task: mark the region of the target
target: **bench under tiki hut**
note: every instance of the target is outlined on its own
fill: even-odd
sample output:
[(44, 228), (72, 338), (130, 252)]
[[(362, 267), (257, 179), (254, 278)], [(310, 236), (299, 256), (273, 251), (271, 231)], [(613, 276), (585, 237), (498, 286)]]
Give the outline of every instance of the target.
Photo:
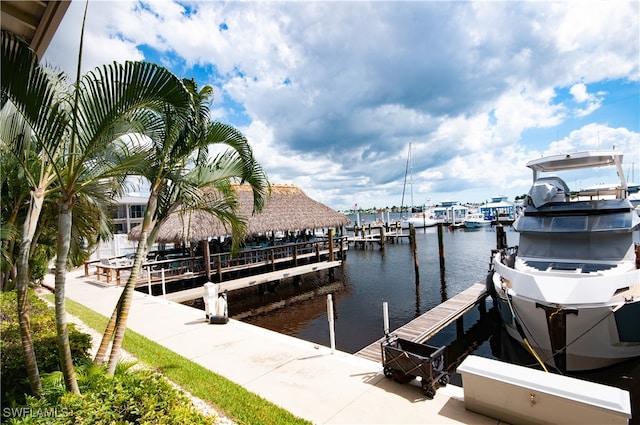
[[(258, 214), (252, 214), (253, 208), (253, 194), (250, 185), (235, 185), (238, 194), (239, 206), (238, 214), (247, 221), (247, 237), (284, 232), (282, 233), (329, 228), (340, 228), (347, 225), (350, 221), (346, 216), (309, 197), (298, 187), (291, 185), (271, 185), (271, 192), (265, 203), (262, 211)], [(219, 239), (230, 235), (230, 231), (220, 220), (208, 213), (201, 211), (194, 211), (186, 213), (176, 212), (162, 223), (155, 243), (176, 243), (197, 242), (215, 238)], [(129, 239), (135, 240), (139, 238), (141, 227), (137, 226), (129, 232)]]

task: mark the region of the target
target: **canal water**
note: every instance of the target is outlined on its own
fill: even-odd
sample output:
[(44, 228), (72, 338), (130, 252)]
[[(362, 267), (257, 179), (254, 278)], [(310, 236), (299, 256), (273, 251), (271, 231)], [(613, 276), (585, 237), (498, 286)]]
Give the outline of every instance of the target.
[[(330, 289), (334, 302), (335, 333), (336, 349), (354, 353), (383, 336), (383, 302), (388, 302), (390, 329), (396, 329), (462, 291), (474, 283), (484, 282), (489, 268), (490, 252), (496, 245), (496, 228), (444, 230), (443, 237), (445, 268), (444, 275), (440, 270), (437, 227), (416, 230), (419, 273), (417, 284), (413, 257), (408, 239), (396, 244), (386, 244), (383, 251), (376, 245), (365, 249), (350, 247), (344, 266), (334, 274), (336, 282)], [(330, 345), (326, 294), (318, 295), (318, 289), (327, 284), (326, 272), (305, 278), (299, 286), (283, 285), (270, 293), (239, 299), (230, 298), (230, 315), (242, 314), (268, 304), (281, 305), (284, 300), (302, 293), (313, 293), (315, 296), (266, 313), (244, 318), (246, 322), (326, 346)], [(469, 354), (535, 367), (537, 363), (520, 345), (509, 338), (501, 327), (495, 310), (489, 297), (483, 314), (477, 307), (464, 316), (464, 335), (458, 332), (454, 323), (426, 342), (435, 346), (447, 346), (446, 356), (449, 371), (453, 372), (458, 364)], [(593, 372), (575, 374), (576, 377), (629, 390), (632, 395), (633, 411), (640, 412), (640, 362), (633, 360), (619, 365)], [(518, 245), (518, 235), (509, 225), (505, 229), (509, 246)], [(452, 384), (460, 383), (460, 377), (454, 373), (451, 377)], [(630, 423), (640, 425), (640, 418), (635, 417)], [(371, 223), (375, 218), (371, 216), (363, 219)]]
[[(469, 287), (473, 283), (484, 281), (489, 267), (490, 251), (497, 244), (494, 228), (473, 231), (444, 229), (445, 272), (443, 284), (440, 273), (437, 228), (416, 229), (418, 247), (419, 281), (417, 286), (414, 262), (408, 239), (396, 244), (387, 243), (382, 251), (377, 244), (364, 249), (351, 246), (343, 268), (336, 273), (336, 280), (341, 281), (342, 285), (339, 290), (333, 293), (336, 337), (336, 349), (353, 353), (383, 336), (383, 301), (388, 303), (390, 328), (394, 330)], [(326, 311), (326, 296), (288, 306), (283, 315), (270, 313), (244, 319), (248, 322), (296, 337), (325, 345), (329, 344), (328, 321)], [(516, 243), (518, 233), (507, 231), (508, 243)], [(271, 295), (276, 299), (280, 298), (277, 292)], [(284, 287), (282, 296), (287, 293)]]

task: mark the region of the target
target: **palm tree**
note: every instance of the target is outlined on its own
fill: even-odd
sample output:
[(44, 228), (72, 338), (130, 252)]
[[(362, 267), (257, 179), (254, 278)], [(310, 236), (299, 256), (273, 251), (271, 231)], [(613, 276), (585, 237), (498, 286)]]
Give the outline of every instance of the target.
[[(29, 272), (28, 264), (30, 249), (36, 230), (42, 207), (47, 190), (54, 180), (51, 161), (56, 161), (57, 144), (62, 137), (66, 124), (64, 115), (58, 113), (55, 80), (39, 65), (35, 53), (29, 49), (26, 43), (3, 30), (2, 35), (2, 88), (1, 107), (3, 108), (2, 133), (3, 154), (11, 155), (21, 170), (31, 189), (28, 212), (24, 221), (17, 263), (17, 275), (16, 282), (19, 322), (25, 363), (33, 396), (39, 397), (42, 390), (30, 329), (27, 295)], [(40, 165), (33, 168), (34, 151)]]
[[(78, 197), (82, 192), (91, 193), (95, 202), (104, 204), (114, 195), (113, 188), (121, 188), (127, 175), (138, 172), (143, 156), (142, 152), (132, 152), (133, 143), (148, 131), (153, 132), (156, 127), (157, 111), (169, 109), (174, 119), (179, 122), (190, 114), (190, 97), (179, 80), (167, 70), (151, 63), (129, 62), (123, 65), (114, 64), (97, 69), (85, 76), (75, 87), (68, 104), (71, 115), (71, 133), (63, 155), (65, 161), (64, 168), (57, 170), (61, 188), (61, 198), (59, 212), (55, 288), (55, 306), (60, 318), (64, 317), (64, 289), (66, 274), (66, 265), (71, 241), (72, 211)], [(63, 353), (61, 357), (63, 371), (67, 388), (74, 391), (77, 386), (73, 377), (66, 325), (66, 321), (57, 320), (59, 347)], [(112, 187), (104, 187), (105, 180), (119, 183)]]
[[(56, 322), (62, 372), (67, 390), (78, 392), (68, 339), (65, 305), (65, 287), (67, 261), (71, 244), (72, 214), (78, 200), (84, 195), (96, 205), (105, 205), (122, 187), (125, 175), (138, 172), (143, 154), (137, 151), (135, 140), (143, 137), (144, 133), (156, 129), (157, 112), (170, 105), (175, 120), (179, 121), (190, 115), (190, 98), (181, 81), (167, 70), (154, 64), (134, 62), (106, 65), (78, 78), (75, 85), (65, 91), (63, 97), (58, 97), (52, 85), (47, 86), (47, 75), (34, 58), (24, 59), (25, 54), (19, 55), (22, 44), (3, 33), (2, 83), (3, 104), (10, 100), (34, 129), (43, 131), (38, 140), (42, 147), (42, 157), (46, 159), (46, 177), (54, 176), (59, 199), (55, 290)], [(22, 234), (25, 239), (37, 225), (36, 213), (46, 192), (37, 186), (33, 190), (32, 208), (34, 212), (29, 214), (29, 228)], [(23, 243), (26, 254), (20, 256), (19, 271), (27, 266), (22, 267), (22, 258), (28, 259), (28, 244)]]
[(4, 142), (7, 138), (6, 131), (6, 112), (8, 108), (4, 108), (0, 113), (0, 159), (0, 200), (1, 221), (3, 230), (2, 237), (2, 292), (14, 289), (16, 273), (16, 264), (14, 260), (14, 254), (20, 235), (18, 223), (24, 222), (25, 206), (30, 198), (30, 187), (25, 179), (19, 163), (11, 154), (7, 153)]
[[(206, 210), (228, 223), (239, 241), (244, 233), (245, 224), (237, 215), (237, 200), (229, 182), (234, 179), (248, 182), (254, 190), (254, 208), (257, 212), (262, 208), (268, 189), (268, 182), (265, 174), (255, 159), (248, 141), (239, 131), (229, 125), (210, 122), (208, 105), (212, 90), (208, 85), (198, 92), (194, 81), (183, 80), (192, 97), (194, 115), (186, 122), (176, 121), (168, 108), (163, 115), (164, 127), (156, 132), (150, 141), (148, 161), (144, 175), (150, 182), (150, 194), (142, 224), (142, 228), (131, 273), (105, 332), (96, 359), (96, 363), (103, 363), (109, 341), (113, 340), (107, 371), (113, 373), (118, 360), (134, 289), (140, 270), (161, 223), (170, 214), (175, 212), (179, 204), (188, 208)], [(229, 149), (212, 160), (207, 162), (209, 146), (218, 144)], [(202, 190), (206, 187), (215, 187), (221, 195), (217, 200), (206, 199)]]

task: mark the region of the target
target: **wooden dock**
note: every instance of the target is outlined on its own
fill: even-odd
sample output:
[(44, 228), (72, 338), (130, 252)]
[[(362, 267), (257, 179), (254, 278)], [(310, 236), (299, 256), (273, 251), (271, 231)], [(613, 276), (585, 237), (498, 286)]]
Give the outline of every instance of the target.
[(355, 247), (359, 246), (363, 248), (376, 244), (383, 246), (382, 236), (385, 242), (393, 243), (400, 242), (403, 238), (410, 239), (410, 233), (404, 233), (401, 228), (399, 231), (395, 230), (387, 232), (380, 234), (363, 234), (350, 236), (346, 238), (347, 243), (349, 244), (353, 243)]
[[(135, 286), (139, 287), (200, 279), (209, 279), (217, 282), (228, 281), (238, 273), (259, 275), (268, 271), (275, 272), (279, 269), (309, 266), (310, 271), (314, 270), (315, 264), (344, 259), (348, 248), (345, 236), (330, 240), (326, 238), (300, 242), (271, 245), (264, 247), (248, 247), (235, 254), (227, 252), (209, 254), (209, 262), (205, 256), (184, 256), (180, 253), (170, 253), (163, 259), (156, 258), (144, 263)], [(107, 287), (113, 284), (120, 285), (129, 278), (133, 262), (122, 257), (114, 257), (88, 261), (84, 265), (85, 277), (91, 277), (91, 269), (95, 269), (94, 275), (97, 281), (105, 277)]]
[[(423, 343), (444, 328), (460, 318), (477, 304), (483, 302), (487, 295), (485, 283), (476, 283), (467, 289), (441, 304), (437, 306), (399, 328), (391, 332), (401, 338), (416, 342)], [(355, 355), (372, 361), (381, 362), (381, 342), (385, 339), (383, 337), (355, 353)]]
[[(324, 261), (326, 262), (313, 263), (272, 272), (264, 273), (221, 282), (217, 283), (219, 292), (228, 291), (228, 292), (251, 287), (313, 272), (337, 267), (341, 265), (342, 261)], [(166, 294), (166, 299), (175, 302), (182, 303), (203, 297), (203, 288), (200, 286), (195, 288), (184, 290)]]

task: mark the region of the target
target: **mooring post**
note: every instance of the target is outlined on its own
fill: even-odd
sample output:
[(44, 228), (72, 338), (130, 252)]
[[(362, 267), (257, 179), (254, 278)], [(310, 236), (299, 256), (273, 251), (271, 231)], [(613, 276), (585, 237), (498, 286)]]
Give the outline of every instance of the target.
[(212, 280), (211, 279), (211, 267), (210, 248), (208, 238), (201, 242), (203, 242), (203, 254), (204, 258), (203, 259), (205, 271), (206, 279), (208, 281)]
[(388, 306), (388, 302), (384, 301), (383, 304), (383, 328), (384, 334), (385, 336), (389, 334), (389, 319)]
[(328, 293), (327, 298), (327, 310), (329, 326), (330, 336), (331, 353), (334, 354), (335, 350), (335, 336), (334, 321), (333, 306), (332, 295)]
[(151, 267), (147, 267), (146, 269), (147, 273), (148, 295), (152, 295), (151, 276)]
[(441, 277), (441, 281), (444, 281), (445, 271), (445, 258), (443, 238), (443, 223), (438, 223), (438, 235), (439, 257), (439, 261)]
[(165, 274), (165, 270), (163, 267), (161, 270), (161, 274), (162, 290), (163, 297), (166, 301), (166, 293)]
[(463, 317), (465, 316), (460, 316), (456, 321), (456, 335), (459, 340), (464, 338), (464, 324)]
[(379, 228), (379, 232), (381, 249), (384, 249), (385, 247), (386, 237), (385, 232), (385, 228), (384, 226), (380, 226)]
[(500, 224), (499, 223), (496, 227), (496, 246), (498, 250), (507, 248), (508, 244), (507, 243), (506, 234), (504, 231), (504, 227)]
[(328, 241), (329, 257), (329, 261), (331, 261), (331, 262), (335, 260), (334, 251), (334, 242), (333, 238), (334, 234), (334, 230), (329, 228), (328, 233)]
[[(329, 256), (328, 260), (331, 262), (335, 261), (334, 246), (334, 229), (329, 229), (328, 232), (328, 242)], [(334, 282), (334, 272), (333, 268), (329, 268), (329, 278), (330, 282)]]
[(274, 248), (271, 248), (269, 251), (270, 260), (271, 266), (271, 270), (274, 271), (276, 270), (275, 261), (275, 252)]
[(414, 226), (411, 223), (409, 226), (410, 240), (410, 244), (413, 254), (414, 263), (415, 277), (415, 283), (417, 287), (420, 283), (419, 278), (419, 265), (417, 249), (416, 231)]

